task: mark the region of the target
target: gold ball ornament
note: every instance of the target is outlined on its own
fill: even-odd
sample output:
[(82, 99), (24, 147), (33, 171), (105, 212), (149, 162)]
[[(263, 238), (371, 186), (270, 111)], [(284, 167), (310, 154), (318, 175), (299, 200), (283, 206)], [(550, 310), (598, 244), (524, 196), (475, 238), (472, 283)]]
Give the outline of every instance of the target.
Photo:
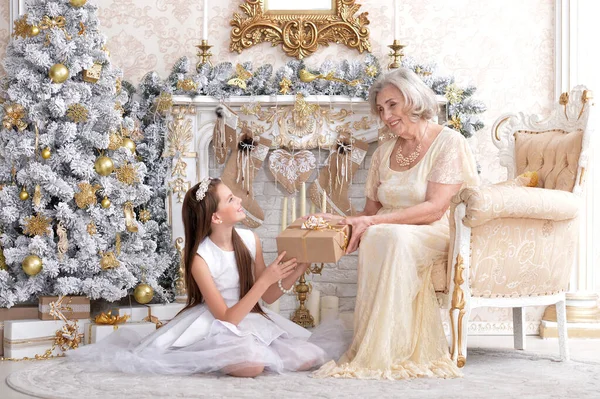
[(29, 195), (27, 191), (26, 192), (25, 188), (24, 186), (19, 194), (19, 198), (24, 201), (27, 201), (25, 200), (29, 199)]
[(42, 259), (36, 255), (30, 255), (25, 257), (22, 263), (22, 268), (25, 273), (30, 276), (34, 276), (38, 274), (42, 269), (43, 265), (42, 263)]
[(110, 207), (111, 205), (111, 201), (106, 197), (104, 197), (101, 202), (101, 206), (106, 209)]
[(38, 26), (34, 25), (33, 24), (30, 28), (29, 34), (33, 37), (38, 35), (40, 32), (40, 30)]
[(107, 176), (111, 174), (113, 172), (114, 168), (114, 164), (111, 158), (103, 155), (99, 157), (98, 157), (96, 161), (95, 162), (95, 169), (98, 174), (102, 176)]
[(81, 7), (86, 4), (87, 0), (70, 0), (70, 2), (71, 6), (76, 7), (76, 8)]
[(126, 137), (122, 139), (122, 141), (121, 145), (126, 148), (130, 150), (132, 154), (134, 154), (136, 150), (136, 145), (134, 141), (129, 138)]
[(152, 287), (145, 283), (142, 283), (137, 286), (134, 291), (134, 297), (137, 302), (141, 304), (145, 304), (149, 303), (152, 299), (154, 294), (154, 291)]
[(41, 154), (42, 158), (47, 160), (48, 159), (51, 157), (51, 152), (50, 148), (46, 147), (41, 152)]
[(49, 76), (53, 83), (62, 83), (66, 81), (69, 77), (69, 70), (65, 65), (61, 64), (55, 64), (50, 68), (49, 75)]

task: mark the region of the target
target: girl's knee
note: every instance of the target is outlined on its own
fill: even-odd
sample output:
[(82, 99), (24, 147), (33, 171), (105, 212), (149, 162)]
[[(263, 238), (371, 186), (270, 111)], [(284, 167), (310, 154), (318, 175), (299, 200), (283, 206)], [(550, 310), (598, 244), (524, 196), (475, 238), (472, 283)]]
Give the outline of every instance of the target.
[(259, 376), (264, 370), (264, 365), (254, 364), (256, 365), (246, 365), (239, 367), (235, 367), (235, 369), (226, 373), (230, 375), (237, 377), (242, 377), (251, 378)]

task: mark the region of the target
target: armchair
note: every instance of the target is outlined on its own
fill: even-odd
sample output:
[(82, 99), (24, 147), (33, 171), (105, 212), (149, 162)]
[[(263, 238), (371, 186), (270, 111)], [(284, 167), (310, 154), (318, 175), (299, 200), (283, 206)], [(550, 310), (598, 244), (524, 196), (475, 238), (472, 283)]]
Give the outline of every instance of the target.
[(451, 300), (450, 314), (452, 333), (451, 355), (459, 367), (465, 366), (467, 354), (467, 325), (471, 309), (484, 306), (513, 308), (514, 349), (525, 349), (525, 314), (523, 307), (555, 304), (557, 313), (560, 353), (562, 360), (568, 359), (565, 300), (572, 268), (576, 258), (578, 237), (578, 211), (581, 204), (580, 198), (588, 160), (587, 151), (591, 130), (588, 126), (591, 104), (591, 92), (578, 85), (570, 93), (564, 93), (550, 117), (544, 120), (523, 114), (506, 114), (499, 117), (492, 127), (492, 140), (499, 150), (500, 163), (507, 168), (508, 180), (527, 171), (537, 171), (539, 178), (538, 187), (518, 187), (514, 185), (494, 185), (463, 189), (454, 197), (450, 210), (450, 242), (447, 277), (447, 285)]

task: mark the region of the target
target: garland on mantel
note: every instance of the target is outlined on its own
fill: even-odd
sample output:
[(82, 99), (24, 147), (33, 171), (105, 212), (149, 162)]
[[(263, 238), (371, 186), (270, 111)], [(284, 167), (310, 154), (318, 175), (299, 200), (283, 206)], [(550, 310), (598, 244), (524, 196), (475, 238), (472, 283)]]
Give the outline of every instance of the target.
[[(292, 60), (275, 71), (270, 63), (254, 68), (251, 62), (234, 65), (228, 61), (213, 66), (204, 63), (198, 71), (191, 72), (192, 64), (186, 56), (176, 62), (169, 77), (163, 83), (154, 71), (146, 75), (140, 85), (140, 91), (144, 101), (158, 101), (163, 103), (153, 108), (167, 108), (171, 105), (170, 96), (174, 94), (194, 96), (201, 95), (224, 99), (231, 96), (290, 95), (300, 93), (304, 95), (338, 95), (367, 99), (369, 88), (383, 72), (376, 56), (368, 54), (363, 61), (353, 60), (344, 60), (340, 62), (325, 61), (316, 69), (307, 66), (303, 60)], [(474, 86), (463, 87), (456, 85), (454, 77), (436, 75), (435, 64), (421, 64), (405, 56), (402, 65), (416, 73), (436, 94), (445, 96), (448, 101), (448, 120), (446, 125), (460, 132), (467, 138), (485, 126), (478, 115), (487, 110), (483, 102), (472, 98), (476, 90)], [(303, 73), (313, 80), (309, 82), (300, 78)], [(156, 90), (158, 86), (162, 86), (160, 95)], [(325, 77), (314, 79), (318, 75)]]

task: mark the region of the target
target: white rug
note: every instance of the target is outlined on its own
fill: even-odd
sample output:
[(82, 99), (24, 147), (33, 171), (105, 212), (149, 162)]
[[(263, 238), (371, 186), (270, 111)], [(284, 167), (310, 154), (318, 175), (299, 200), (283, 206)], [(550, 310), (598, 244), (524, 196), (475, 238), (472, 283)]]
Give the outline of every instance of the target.
[(313, 379), (306, 373), (293, 373), (286, 375), (267, 375), (252, 379), (200, 375), (188, 376), (160, 376), (128, 375), (116, 373), (85, 373), (78, 371), (76, 363), (68, 363), (63, 360), (35, 363), (30, 367), (15, 372), (7, 377), (7, 384), (20, 392), (44, 398), (127, 398), (131, 399), (150, 398), (282, 398), (286, 399), (301, 398), (305, 399), (322, 398), (474, 398), (579, 398), (595, 396), (600, 392), (600, 383), (596, 380), (600, 372), (600, 363), (585, 361), (558, 362), (556, 358), (517, 351), (502, 351), (470, 349), (464, 378), (448, 380), (430, 379), (418, 379), (407, 381), (374, 381), (339, 379)]

